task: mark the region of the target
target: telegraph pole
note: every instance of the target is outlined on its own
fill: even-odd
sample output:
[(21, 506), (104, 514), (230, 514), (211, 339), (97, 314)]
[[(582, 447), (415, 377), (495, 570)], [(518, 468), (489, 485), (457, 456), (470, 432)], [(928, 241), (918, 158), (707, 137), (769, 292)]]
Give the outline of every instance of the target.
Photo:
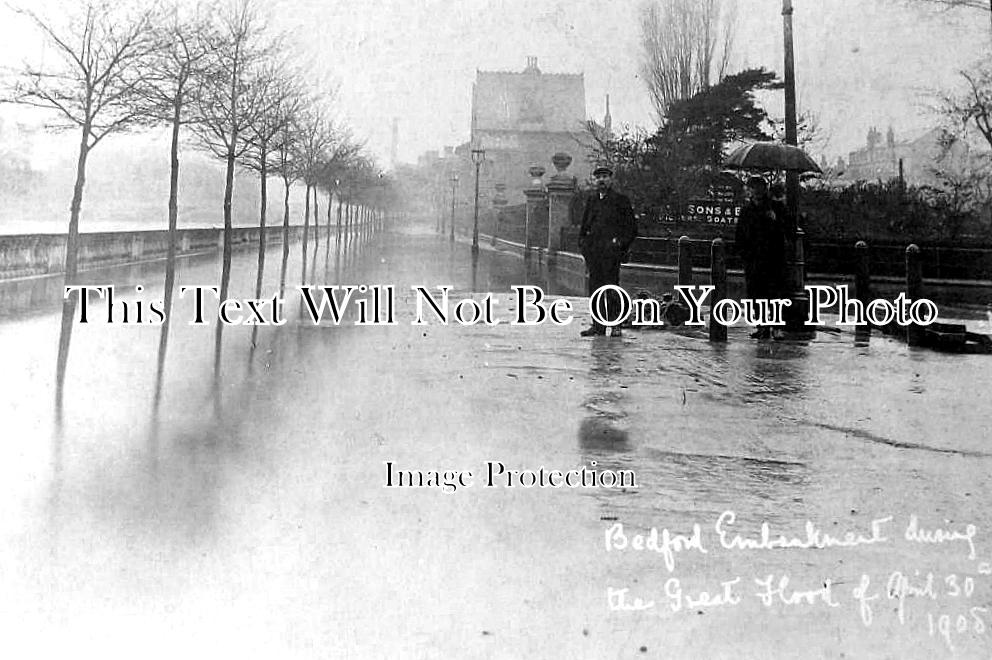
[[(797, 125), (796, 98), (793, 40), (793, 26), (792, 21), (793, 11), (792, 0), (783, 0), (784, 56), (785, 126), (786, 131), (785, 142), (794, 146), (798, 146)], [(791, 216), (798, 222), (798, 204), (799, 182), (798, 172), (786, 171), (787, 205)]]
[[(788, 212), (795, 223), (795, 234), (789, 237), (786, 243), (792, 249), (789, 255), (792, 305), (786, 318), (786, 327), (789, 332), (807, 334), (811, 333), (805, 324), (809, 301), (805, 291), (805, 261), (802, 229), (799, 225), (798, 205), (799, 187), (799, 177), (797, 171), (786, 171), (786, 187)], [(783, 0), (784, 67), (786, 144), (798, 147), (796, 96), (792, 17), (793, 13), (792, 0)]]

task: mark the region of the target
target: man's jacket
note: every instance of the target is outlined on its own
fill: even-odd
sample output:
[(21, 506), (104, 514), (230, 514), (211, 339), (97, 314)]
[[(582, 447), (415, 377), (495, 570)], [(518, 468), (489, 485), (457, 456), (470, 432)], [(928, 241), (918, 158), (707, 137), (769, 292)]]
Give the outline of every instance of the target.
[(586, 258), (622, 258), (628, 251), (636, 236), (636, 222), (630, 201), (625, 195), (609, 189), (601, 199), (599, 191), (594, 191), (586, 202), (579, 235), (579, 246), (582, 253)]

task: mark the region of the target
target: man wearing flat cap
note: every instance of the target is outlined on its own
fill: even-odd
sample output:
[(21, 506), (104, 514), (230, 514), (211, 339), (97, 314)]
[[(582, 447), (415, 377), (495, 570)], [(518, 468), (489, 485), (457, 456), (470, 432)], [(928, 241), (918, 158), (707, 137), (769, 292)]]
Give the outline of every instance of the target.
[[(588, 292), (590, 296), (599, 288), (608, 284), (619, 285), (620, 266), (636, 236), (636, 223), (629, 198), (613, 189), (613, 171), (609, 166), (599, 165), (592, 171), (597, 188), (586, 201), (579, 236), (579, 248), (585, 260), (588, 273)], [(605, 318), (612, 318), (620, 309), (619, 295), (615, 294), (604, 296), (608, 309)], [(581, 332), (582, 336), (606, 335), (606, 327), (594, 321), (591, 327)], [(619, 326), (614, 326), (612, 336), (619, 336), (621, 331)]]

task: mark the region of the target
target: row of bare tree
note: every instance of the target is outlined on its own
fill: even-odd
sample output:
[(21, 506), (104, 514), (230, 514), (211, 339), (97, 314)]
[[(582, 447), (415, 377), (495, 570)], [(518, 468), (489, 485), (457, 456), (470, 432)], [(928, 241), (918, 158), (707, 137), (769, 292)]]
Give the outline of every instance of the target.
[[(232, 205), (236, 167), (257, 171), (260, 188), (260, 231), (256, 294), (259, 298), (264, 269), (268, 178), (279, 177), (283, 183), (283, 250), (288, 251), (290, 190), (300, 182), (306, 197), (303, 237), (304, 265), (312, 215), (314, 240), (318, 240), (318, 190), (326, 191), (329, 225), (333, 194), (351, 210), (353, 203), (367, 207), (383, 200), (385, 182), (375, 164), (346, 128), (333, 118), (334, 87), (310, 83), (316, 76), (295, 62), (288, 38), (273, 31), (255, 0), (235, 0), (221, 7), (206, 3), (111, 3), (104, 0), (81, 0), (48, 16), (29, 9), (18, 10), (40, 31), (56, 57), (37, 65), (26, 65), (9, 78), (3, 100), (45, 109), (57, 117), (50, 128), (78, 131), (79, 141), (75, 183), (70, 207), (64, 271), (67, 285), (77, 281), (79, 225), (89, 153), (106, 137), (129, 130), (165, 126), (171, 129), (168, 212), (169, 242), (164, 303), (166, 316), (171, 312), (178, 215), (180, 144), (185, 140), (223, 161), (226, 168), (223, 208), (224, 233), (220, 299), (228, 298), (232, 244)], [(77, 299), (71, 295), (64, 302), (58, 370), (62, 381)]]

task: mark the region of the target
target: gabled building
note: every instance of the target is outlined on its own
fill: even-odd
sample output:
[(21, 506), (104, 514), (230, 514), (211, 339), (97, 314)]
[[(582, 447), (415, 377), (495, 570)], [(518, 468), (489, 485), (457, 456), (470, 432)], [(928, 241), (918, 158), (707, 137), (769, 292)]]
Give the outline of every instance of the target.
[(897, 141), (893, 130), (890, 126), (885, 137), (873, 126), (867, 133), (865, 148), (850, 152), (843, 176), (845, 180), (887, 181), (899, 176), (899, 164), (901, 159), (904, 179), (910, 185), (935, 185), (939, 182), (933, 173), (933, 169), (943, 169), (950, 162), (963, 157), (963, 145), (946, 149), (941, 140), (942, 134), (941, 129), (933, 129), (914, 139)]
[(550, 157), (559, 150), (568, 153), (574, 159), (567, 172), (581, 180), (588, 176), (591, 169), (587, 157), (590, 140), (585, 128), (586, 116), (584, 74), (549, 74), (539, 70), (536, 57), (528, 57), (526, 68), (521, 72), (478, 71), (473, 89), (472, 106), (471, 145), (481, 146), (486, 150), (485, 185), (491, 187), (497, 183), (507, 183), (507, 198), (510, 203), (523, 203), (522, 191), (531, 184), (527, 169), (536, 164), (543, 166), (549, 174), (555, 173)]

